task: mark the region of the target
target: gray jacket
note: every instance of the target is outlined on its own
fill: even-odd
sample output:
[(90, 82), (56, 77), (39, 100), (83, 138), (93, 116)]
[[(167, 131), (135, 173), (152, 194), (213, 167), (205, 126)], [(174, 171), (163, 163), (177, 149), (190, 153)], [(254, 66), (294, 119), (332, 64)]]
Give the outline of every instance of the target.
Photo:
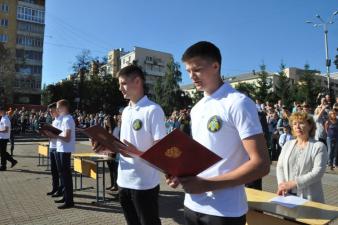
[[(313, 201), (320, 202), (324, 202), (324, 197), (321, 180), (325, 172), (328, 158), (327, 150), (326, 146), (322, 143), (313, 139), (309, 139), (309, 143), (307, 149), (303, 150), (306, 152), (302, 161), (301, 160), (300, 173), (301, 175), (296, 178), (297, 186), (297, 195), (303, 198)], [(291, 153), (297, 141), (295, 140), (291, 140), (286, 142), (282, 149), (281, 153), (278, 160), (276, 171), (278, 184), (289, 180), (289, 176), (288, 171), (290, 153)]]

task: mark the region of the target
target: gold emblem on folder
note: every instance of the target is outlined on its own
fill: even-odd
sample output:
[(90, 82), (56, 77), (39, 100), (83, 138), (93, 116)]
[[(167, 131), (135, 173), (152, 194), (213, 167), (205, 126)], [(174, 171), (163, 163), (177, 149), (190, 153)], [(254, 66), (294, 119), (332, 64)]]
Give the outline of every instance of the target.
[(168, 149), (165, 152), (165, 156), (169, 158), (177, 158), (181, 156), (182, 152), (179, 148), (175, 147), (172, 147)]

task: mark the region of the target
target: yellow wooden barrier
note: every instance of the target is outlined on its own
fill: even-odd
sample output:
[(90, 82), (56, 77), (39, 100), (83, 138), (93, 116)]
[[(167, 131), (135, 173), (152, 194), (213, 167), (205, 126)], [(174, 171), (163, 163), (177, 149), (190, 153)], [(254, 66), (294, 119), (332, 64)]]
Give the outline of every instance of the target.
[(86, 176), (93, 178), (93, 179), (97, 179), (97, 172), (96, 163), (92, 161), (88, 160), (82, 160), (82, 159), (78, 157), (74, 157), (74, 171), (83, 175)]

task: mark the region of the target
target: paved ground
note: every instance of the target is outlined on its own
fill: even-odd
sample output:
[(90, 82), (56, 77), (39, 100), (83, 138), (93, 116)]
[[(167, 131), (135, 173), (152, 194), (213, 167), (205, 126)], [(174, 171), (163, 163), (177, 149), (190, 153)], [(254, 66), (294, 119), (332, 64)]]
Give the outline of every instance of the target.
[[(74, 209), (60, 210), (57, 209), (53, 199), (45, 195), (51, 189), (50, 180), (50, 175), (46, 168), (37, 166), (38, 161), (36, 151), (37, 147), (36, 143), (21, 143), (16, 146), (14, 154), (19, 163), (16, 167), (5, 172), (0, 172), (0, 225), (25, 224), (35, 225), (46, 224), (79, 224), (83, 225), (88, 224), (125, 224), (121, 209), (117, 201), (116, 196), (107, 194), (109, 201), (107, 204), (97, 205), (91, 203), (95, 200), (95, 189), (89, 187), (95, 187), (95, 181), (89, 178), (84, 178), (84, 183), (85, 189), (81, 191), (76, 191), (74, 195), (76, 205)], [(183, 224), (182, 217), (183, 209), (182, 211), (183, 194), (181, 190), (175, 191), (162, 184), (160, 199), (160, 214), (163, 225)], [(324, 184), (326, 200), (327, 204), (338, 205), (338, 175), (334, 174), (326, 174), (323, 180)], [(263, 181), (263, 189), (274, 192), (276, 189), (276, 181), (274, 167), (271, 170), (271, 175), (265, 177)], [(89, 148), (83, 145), (78, 145), (78, 149), (82, 151), (89, 151)]]

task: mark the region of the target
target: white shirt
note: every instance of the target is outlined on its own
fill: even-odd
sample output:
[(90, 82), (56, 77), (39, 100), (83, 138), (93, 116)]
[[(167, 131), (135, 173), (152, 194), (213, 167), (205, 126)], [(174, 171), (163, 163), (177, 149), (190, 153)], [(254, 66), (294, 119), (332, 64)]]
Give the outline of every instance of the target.
[(60, 135), (61, 136), (65, 136), (67, 130), (71, 130), (71, 135), (70, 140), (69, 142), (65, 142), (60, 139), (57, 139), (57, 152), (74, 152), (75, 150), (75, 123), (73, 118), (69, 113), (68, 115), (62, 116), (61, 124), (59, 129), (63, 131), (62, 132)]
[[(63, 117), (59, 116), (55, 118), (54, 119), (52, 123), (52, 126), (56, 128), (60, 129), (62, 120), (62, 118)], [(50, 148), (56, 149), (57, 147), (57, 139), (51, 138), (53, 139), (50, 139), (49, 149)]]
[[(216, 91), (210, 96), (206, 96), (199, 101), (193, 108), (191, 112), (192, 134), (194, 139), (224, 159), (198, 175), (199, 177), (206, 178), (214, 177), (231, 171), (237, 168), (249, 160), (247, 153), (243, 147), (242, 140), (251, 136), (262, 133), (262, 130), (255, 104), (252, 100), (232, 88), (229, 84), (225, 83)], [(238, 217), (244, 215), (248, 209), (244, 185), (241, 185), (201, 194), (186, 194), (184, 203), (186, 207), (196, 212), (211, 215), (225, 217)]]
[[(166, 134), (164, 113), (161, 107), (144, 96), (143, 98), (139, 100), (135, 106), (128, 106), (123, 110), (122, 117), (120, 139), (121, 141), (126, 140), (136, 146), (141, 151), (146, 151), (158, 140), (162, 139)], [(121, 155), (119, 162), (117, 183), (120, 187), (138, 190), (147, 190), (156, 187), (160, 182), (159, 172), (146, 164), (141, 159), (125, 157)]]
[(0, 124), (0, 130), (5, 130), (6, 127), (8, 127), (8, 128), (7, 132), (3, 133), (4, 132), (0, 132), (0, 139), (10, 139), (11, 123), (9, 117), (6, 115), (5, 115), (1, 117)]

